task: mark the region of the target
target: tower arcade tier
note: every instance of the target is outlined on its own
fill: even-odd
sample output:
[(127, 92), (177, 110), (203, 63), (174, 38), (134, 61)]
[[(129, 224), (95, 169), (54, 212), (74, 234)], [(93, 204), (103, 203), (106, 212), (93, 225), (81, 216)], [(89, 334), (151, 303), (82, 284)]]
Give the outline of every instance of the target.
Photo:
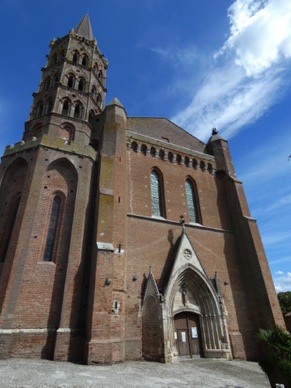
[(67, 35), (61, 38), (53, 39), (50, 44), (50, 52), (47, 56), (47, 62), (42, 71), (41, 79), (37, 90), (33, 95), (33, 102), (23, 137), (23, 141), (45, 134), (54, 137), (63, 139), (69, 144), (73, 140), (86, 145), (90, 143), (91, 132), (92, 128), (89, 124), (91, 118), (103, 111), (106, 89), (105, 85), (106, 77), (107, 61), (97, 46), (97, 42), (93, 35), (89, 17), (87, 13), (73, 30)]

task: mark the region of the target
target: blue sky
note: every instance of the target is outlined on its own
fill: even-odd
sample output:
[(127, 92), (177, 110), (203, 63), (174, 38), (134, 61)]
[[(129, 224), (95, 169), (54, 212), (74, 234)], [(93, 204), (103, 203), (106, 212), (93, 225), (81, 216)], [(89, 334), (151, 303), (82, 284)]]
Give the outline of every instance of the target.
[(36, 0), (2, 0), (0, 6), (0, 19), (2, 30), (0, 38), (2, 50), (0, 100), (0, 151), (2, 155), (5, 146), (20, 141), (32, 100), (31, 94), (36, 90), (41, 74), (40, 70), (45, 63), (49, 43), (52, 38), (65, 35), (76, 25), (84, 14), (89, 11), (94, 34), (101, 50), (109, 60), (107, 104), (115, 95), (123, 103), (129, 116), (166, 116), (202, 140), (207, 141), (213, 127), (217, 127), (221, 135), (228, 139), (238, 177), (243, 181), (252, 216), (257, 219), (277, 291), (291, 290), (291, 238), (290, 223), (291, 203), (291, 160), (287, 160), (291, 152), (291, 4), (290, 0), (169, 0), (108, 0), (104, 1), (88, 0), (51, 0), (47, 3)]

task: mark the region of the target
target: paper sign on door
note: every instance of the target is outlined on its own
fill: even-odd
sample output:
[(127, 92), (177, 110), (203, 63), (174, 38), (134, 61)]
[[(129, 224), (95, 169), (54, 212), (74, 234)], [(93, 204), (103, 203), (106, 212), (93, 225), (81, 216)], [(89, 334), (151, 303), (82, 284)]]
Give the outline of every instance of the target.
[(181, 332), (182, 343), (183, 341), (185, 344), (186, 340), (186, 332)]
[(192, 338), (198, 338), (197, 327), (191, 327), (191, 330)]

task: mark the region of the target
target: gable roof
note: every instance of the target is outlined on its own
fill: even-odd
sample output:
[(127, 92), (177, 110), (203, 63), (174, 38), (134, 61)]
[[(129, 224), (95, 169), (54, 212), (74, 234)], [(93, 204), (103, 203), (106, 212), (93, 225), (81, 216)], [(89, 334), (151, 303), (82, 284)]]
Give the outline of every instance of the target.
[(200, 152), (205, 153), (206, 144), (190, 134), (186, 131), (169, 120), (165, 118), (155, 117), (128, 117), (127, 124), (127, 129), (132, 132), (158, 140), (163, 141), (167, 144), (167, 143), (172, 144), (194, 150)]

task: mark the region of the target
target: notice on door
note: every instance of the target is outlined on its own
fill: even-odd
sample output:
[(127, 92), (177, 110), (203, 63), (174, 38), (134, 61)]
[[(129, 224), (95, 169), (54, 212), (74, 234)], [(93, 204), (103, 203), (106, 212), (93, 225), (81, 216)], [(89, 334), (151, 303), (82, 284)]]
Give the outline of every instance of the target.
[(186, 332), (181, 332), (181, 339), (184, 344), (186, 341)]
[(191, 327), (191, 332), (192, 338), (198, 338), (197, 327)]

